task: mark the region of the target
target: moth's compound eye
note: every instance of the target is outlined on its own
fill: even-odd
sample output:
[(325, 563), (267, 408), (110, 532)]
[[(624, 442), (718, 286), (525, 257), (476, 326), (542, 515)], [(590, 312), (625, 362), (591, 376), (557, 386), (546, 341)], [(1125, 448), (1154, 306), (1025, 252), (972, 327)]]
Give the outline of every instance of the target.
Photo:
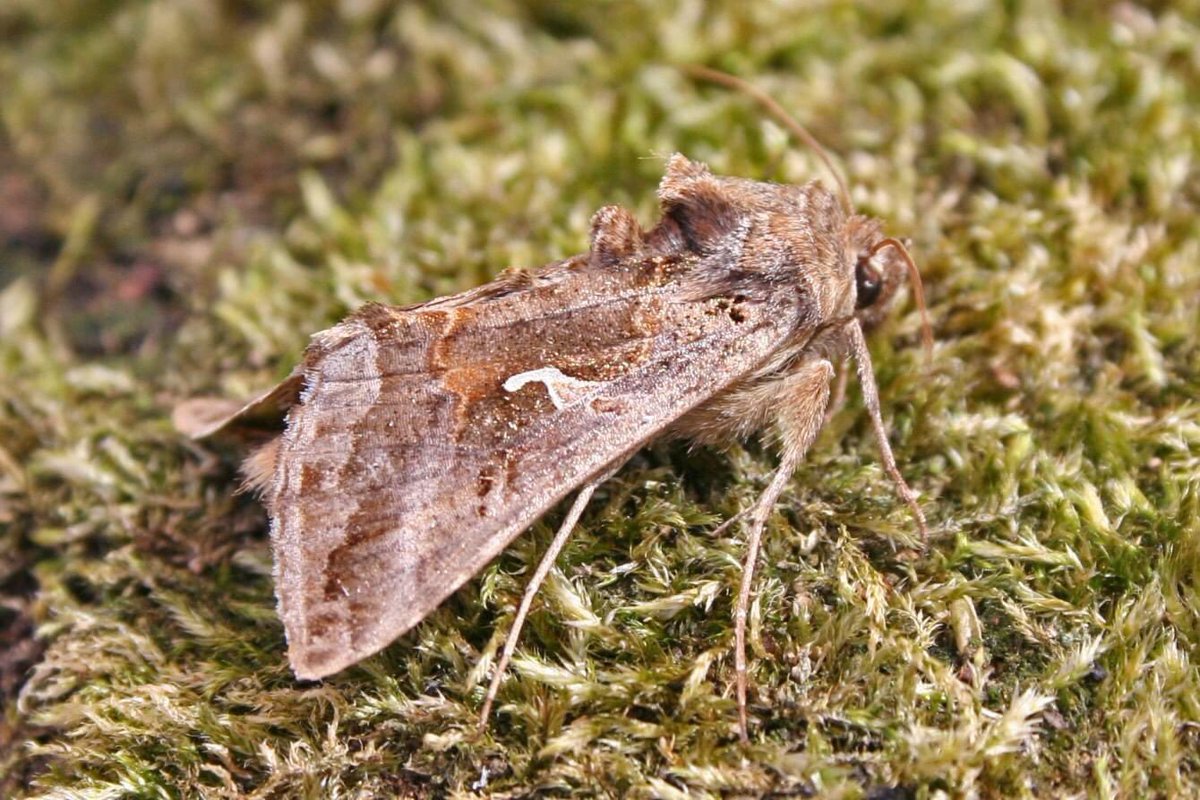
[(879, 298), (882, 288), (882, 275), (872, 262), (872, 255), (866, 254), (859, 257), (856, 267), (856, 283), (857, 297), (856, 308), (861, 309), (873, 305)]

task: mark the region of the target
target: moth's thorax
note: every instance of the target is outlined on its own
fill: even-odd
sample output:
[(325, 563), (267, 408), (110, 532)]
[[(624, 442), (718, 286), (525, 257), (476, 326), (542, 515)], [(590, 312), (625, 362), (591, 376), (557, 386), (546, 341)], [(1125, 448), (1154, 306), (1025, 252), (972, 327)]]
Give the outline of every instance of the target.
[[(862, 315), (856, 277), (863, 259), (870, 260), (872, 274), (878, 273), (888, 289), (873, 300), (868, 318), (876, 323), (902, 278), (887, 252), (871, 255), (873, 246), (883, 238), (880, 221), (858, 215), (848, 215), (835, 195), (817, 181), (798, 186), (715, 176), (704, 166), (675, 155), (671, 160), (659, 191), (665, 219), (654, 232), (670, 246), (691, 249), (702, 257), (690, 280), (699, 296), (742, 296), (757, 302), (793, 302), (800, 305), (804, 321), (826, 325)], [(677, 232), (670, 236), (660, 234), (665, 227)]]
[(714, 176), (704, 167), (677, 156), (671, 162), (660, 189), (666, 221), (683, 229), (682, 240), (702, 255), (693, 277), (700, 296), (746, 297), (753, 302), (796, 311), (791, 335), (751, 369), (744, 369), (740, 379), (673, 425), (672, 432), (695, 441), (713, 443), (745, 437), (769, 423), (796, 390), (797, 375), (804, 375), (803, 387), (812, 387), (812, 376), (824, 374), (822, 364), (837, 363), (848, 355), (849, 341), (844, 329), (855, 321), (867, 328), (879, 322), (903, 277), (889, 250), (875, 252), (876, 244), (884, 239), (880, 221), (859, 215), (848, 215), (835, 195), (817, 181), (797, 186)]

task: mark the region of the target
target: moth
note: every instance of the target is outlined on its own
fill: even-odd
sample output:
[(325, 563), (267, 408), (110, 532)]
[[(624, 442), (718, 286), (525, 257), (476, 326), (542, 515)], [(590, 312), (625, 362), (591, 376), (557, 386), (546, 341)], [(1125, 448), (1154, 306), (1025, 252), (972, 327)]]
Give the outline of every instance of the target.
[(243, 470), (270, 512), (278, 602), (293, 671), (302, 680), (327, 677), (377, 652), (410, 629), (499, 554), (516, 536), (574, 491), (576, 497), (527, 588), (480, 711), (484, 725), (534, 596), (598, 485), (648, 442), (664, 436), (717, 444), (765, 430), (779, 445), (780, 467), (755, 503), (738, 516), (746, 528), (746, 559), (735, 610), (735, 664), (741, 735), (747, 729), (745, 631), (754, 568), (766, 519), (824, 423), (837, 365), (853, 359), (884, 467), (925, 534), (924, 515), (898, 470), (887, 439), (864, 333), (879, 324), (913, 266), (901, 241), (883, 235), (881, 222), (850, 212), (818, 181), (798, 186), (718, 176), (702, 164), (674, 154), (657, 190), (663, 217), (647, 230), (621, 206), (604, 206), (593, 216), (588, 252), (530, 271), (512, 270), (473, 290), (411, 306), (366, 305), (335, 326), (314, 335), (302, 361), (285, 381), (230, 415), (201, 421), (194, 408), (177, 410), (176, 424), (199, 439), (247, 425), (274, 427), (279, 433), (248, 457)]

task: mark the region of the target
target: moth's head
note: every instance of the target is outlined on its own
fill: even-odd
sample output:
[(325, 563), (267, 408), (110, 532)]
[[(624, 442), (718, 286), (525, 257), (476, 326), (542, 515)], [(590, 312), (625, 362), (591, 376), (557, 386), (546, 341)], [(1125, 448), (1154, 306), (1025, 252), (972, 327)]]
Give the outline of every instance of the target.
[(856, 215), (851, 217), (847, 225), (848, 239), (847, 255), (852, 263), (855, 300), (854, 314), (864, 330), (870, 330), (882, 322), (908, 276), (911, 260), (907, 256), (907, 242), (883, 236), (879, 221)]

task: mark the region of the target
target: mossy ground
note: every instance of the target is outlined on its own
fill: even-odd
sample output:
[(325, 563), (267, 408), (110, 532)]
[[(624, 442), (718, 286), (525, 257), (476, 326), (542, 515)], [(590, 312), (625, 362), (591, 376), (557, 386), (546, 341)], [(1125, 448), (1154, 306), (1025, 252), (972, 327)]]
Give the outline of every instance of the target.
[[(1193, 796), (1200, 794), (1200, 179), (1200, 7), (1195, 3), (913, 3), (487, 2), (340, 2), (9, 0), (0, 11), (0, 629), (0, 795), (57, 798), (517, 795), (934, 797)], [(770, 523), (752, 623), (752, 747), (734, 735), (730, 610), (742, 551), (741, 532), (707, 533), (762, 488), (774, 458), (756, 445), (724, 453), (655, 446), (602, 491), (542, 595), (486, 736), (471, 738), (484, 679), (530, 568), (547, 542), (554, 513), (415, 630), (377, 657), (317, 685), (292, 680), (274, 607), (264, 512), (238, 494), (233, 455), (184, 442), (167, 421), (174, 402), (199, 393), (244, 397), (287, 373), (311, 334), (369, 298), (404, 304), (477, 285), (508, 265), (537, 265), (583, 249), (591, 211), (616, 201), (651, 223), (664, 156), (679, 150), (725, 174), (797, 182), (824, 174), (744, 97), (685, 79), (674, 63), (708, 63), (750, 78), (798, 115), (840, 160), (858, 206), (908, 238), (923, 272), (937, 343), (926, 365), (911, 304), (874, 337), (875, 369), (897, 456), (935, 528), (929, 551), (913, 553), (913, 523), (883, 474), (860, 404), (854, 399), (823, 435)]]

